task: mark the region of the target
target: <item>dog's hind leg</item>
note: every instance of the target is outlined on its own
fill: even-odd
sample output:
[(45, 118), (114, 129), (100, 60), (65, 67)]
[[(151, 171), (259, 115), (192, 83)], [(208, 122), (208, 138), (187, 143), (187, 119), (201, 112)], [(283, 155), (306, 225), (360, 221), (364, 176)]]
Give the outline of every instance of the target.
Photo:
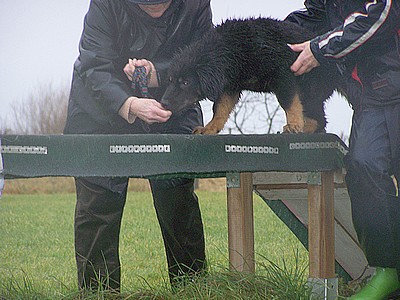
[(286, 115), (287, 123), (283, 128), (283, 132), (290, 133), (302, 133), (304, 130), (304, 126), (305, 122), (303, 114), (303, 106), (300, 100), (300, 96), (296, 93), (292, 99), (291, 103), (288, 108), (284, 108)]
[(240, 93), (238, 93), (233, 95), (229, 95), (225, 92), (220, 99), (214, 103), (213, 110), (214, 114), (212, 120), (204, 127), (196, 127), (193, 132), (195, 134), (207, 134), (205, 135), (215, 134), (219, 133), (223, 128), (235, 106), (238, 102), (240, 97)]

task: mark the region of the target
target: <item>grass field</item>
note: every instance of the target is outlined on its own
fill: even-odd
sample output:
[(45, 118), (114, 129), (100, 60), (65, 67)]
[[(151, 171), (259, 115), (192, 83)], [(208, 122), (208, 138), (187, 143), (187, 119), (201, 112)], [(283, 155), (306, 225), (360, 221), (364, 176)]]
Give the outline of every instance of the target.
[[(75, 299), (77, 290), (73, 243), (73, 219), (75, 199), (75, 194), (47, 194), (21, 195), (5, 194), (0, 201), (0, 299)], [(130, 191), (125, 209), (121, 233), (122, 289), (126, 299), (226, 299), (225, 292), (206, 291), (210, 296), (195, 296), (168, 294), (168, 283), (163, 245), (150, 194), (146, 192), (134, 192)], [(263, 278), (273, 270), (273, 277), (280, 273), (281, 281), (286, 274), (292, 282), (295, 276), (302, 286), (306, 281), (308, 256), (307, 252), (297, 239), (259, 197), (255, 196), (254, 207), (255, 229), (255, 246), (257, 266), (256, 276)], [(236, 274), (228, 273), (227, 225), (226, 196), (225, 192), (216, 192), (198, 191), (205, 229), (207, 254), (212, 285), (220, 280), (239, 283), (256, 284), (260, 280), (253, 278), (249, 281), (242, 277), (237, 281)], [(234, 295), (232, 299), (249, 299), (248, 295), (243, 297), (234, 289), (245, 290), (242, 286), (227, 288)], [(283, 298), (276, 297), (268, 299), (306, 299), (301, 295)], [(141, 294), (142, 289), (152, 291), (150, 296)], [(265, 295), (259, 298), (252, 295), (251, 299), (264, 299)], [(263, 285), (263, 293), (268, 292)], [(195, 290), (200, 289), (194, 285)], [(202, 286), (203, 293), (206, 289)]]

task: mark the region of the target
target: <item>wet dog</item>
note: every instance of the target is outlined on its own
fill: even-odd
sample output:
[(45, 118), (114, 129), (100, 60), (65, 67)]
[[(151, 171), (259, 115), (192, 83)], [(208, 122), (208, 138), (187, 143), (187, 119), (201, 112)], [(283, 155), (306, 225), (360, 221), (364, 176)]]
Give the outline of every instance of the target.
[(283, 127), (283, 132), (296, 133), (304, 132), (308, 133), (325, 131), (326, 119), (324, 111), (324, 103), (339, 86), (339, 75), (335, 70), (319, 67), (301, 76), (294, 76), (290, 69), (298, 54), (293, 52), (287, 44), (301, 43), (312, 38), (311, 34), (295, 24), (269, 18), (252, 18), (240, 20), (228, 20), (213, 29), (197, 41), (183, 49), (174, 58), (169, 70), (170, 82), (162, 98), (161, 104), (174, 113), (179, 113), (201, 100), (207, 98), (214, 102), (213, 109), (214, 114), (212, 120), (204, 127), (196, 128), (194, 133), (203, 134), (215, 134), (222, 130), (236, 104), (239, 100), (243, 90), (259, 92), (274, 93), (286, 114), (287, 124)]

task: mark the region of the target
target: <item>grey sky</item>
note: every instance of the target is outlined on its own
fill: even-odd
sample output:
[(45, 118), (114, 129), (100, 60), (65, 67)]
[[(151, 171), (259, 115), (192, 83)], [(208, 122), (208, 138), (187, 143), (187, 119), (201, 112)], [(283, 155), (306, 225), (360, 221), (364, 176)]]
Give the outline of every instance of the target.
[[(0, 0), (0, 117), (7, 117), (10, 111), (10, 103), (24, 99), (39, 86), (50, 84), (54, 87), (65, 85), (69, 86), (72, 72), (72, 66), (78, 54), (78, 43), (82, 28), (83, 19), (89, 5), (89, 0)], [(238, 17), (261, 16), (279, 18), (284, 18), (289, 12), (303, 7), (303, 0), (249, 0), (245, 1), (235, 0), (211, 0), (215, 23), (219, 23), (226, 18)], [(335, 96), (328, 104), (327, 108), (328, 118), (328, 131), (339, 134), (343, 132), (348, 135), (351, 111), (345, 101)]]

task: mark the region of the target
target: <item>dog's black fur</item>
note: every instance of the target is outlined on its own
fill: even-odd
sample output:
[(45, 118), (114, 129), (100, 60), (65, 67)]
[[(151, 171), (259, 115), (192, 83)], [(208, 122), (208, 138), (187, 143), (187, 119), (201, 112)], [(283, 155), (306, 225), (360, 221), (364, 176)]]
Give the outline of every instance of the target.
[(170, 83), (161, 101), (163, 105), (174, 113), (179, 113), (199, 101), (206, 98), (214, 102), (214, 116), (212, 121), (203, 128), (196, 129), (194, 133), (209, 134), (218, 133), (223, 127), (235, 105), (239, 100), (242, 90), (248, 90), (258, 92), (271, 92), (276, 95), (281, 106), (286, 111), (287, 123), (283, 130), (287, 132), (313, 132), (324, 131), (326, 124), (326, 120), (324, 112), (324, 102), (339, 85), (339, 76), (335, 71), (320, 67), (316, 68), (309, 73), (298, 77), (294, 76), (290, 69), (298, 54), (293, 52), (287, 45), (310, 40), (312, 35), (294, 24), (269, 18), (254, 18), (241, 20), (229, 20), (214, 28), (201, 39), (188, 46), (174, 57), (169, 71)]

